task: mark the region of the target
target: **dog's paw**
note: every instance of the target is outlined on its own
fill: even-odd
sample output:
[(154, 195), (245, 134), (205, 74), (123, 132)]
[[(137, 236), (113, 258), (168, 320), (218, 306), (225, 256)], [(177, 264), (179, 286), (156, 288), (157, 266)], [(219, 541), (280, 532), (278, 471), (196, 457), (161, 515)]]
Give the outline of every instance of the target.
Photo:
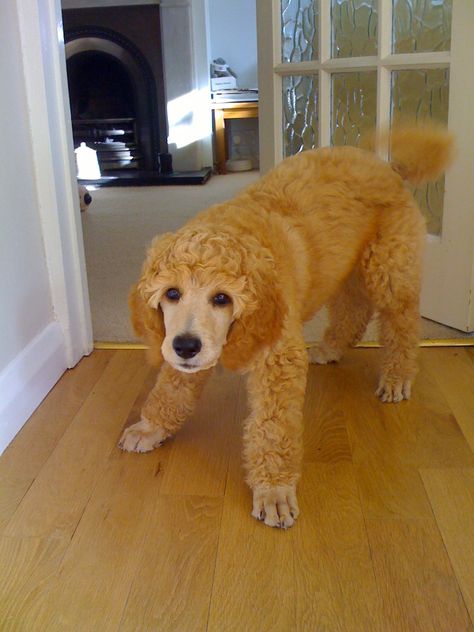
[(327, 364), (333, 362), (338, 362), (342, 356), (342, 352), (339, 351), (330, 347), (323, 342), (318, 345), (314, 347), (310, 347), (308, 350), (309, 362), (312, 364)]
[(144, 452), (150, 451), (162, 444), (167, 437), (166, 433), (160, 428), (145, 419), (140, 420), (140, 421), (125, 429), (118, 444), (121, 449), (125, 451)]
[(400, 379), (396, 380), (382, 377), (379, 382), (379, 385), (376, 391), (376, 395), (385, 403), (397, 403), (403, 400), (409, 400), (411, 396), (411, 380), (402, 380)]
[(268, 526), (286, 529), (293, 525), (299, 514), (299, 509), (296, 494), (296, 490), (295, 486), (279, 486), (268, 488), (256, 488), (253, 492), (253, 507), (252, 516), (258, 520), (262, 521)]

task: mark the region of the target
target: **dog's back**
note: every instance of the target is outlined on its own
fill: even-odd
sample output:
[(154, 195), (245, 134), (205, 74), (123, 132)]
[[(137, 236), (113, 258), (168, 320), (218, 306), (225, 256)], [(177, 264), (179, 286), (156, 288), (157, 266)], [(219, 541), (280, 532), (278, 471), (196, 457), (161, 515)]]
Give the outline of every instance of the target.
[[(284, 160), (258, 182), (244, 192), (244, 196), (260, 200), (263, 207), (268, 198), (268, 211), (304, 221), (310, 258), (318, 264), (313, 273), (318, 276), (314, 283), (321, 291), (321, 274), (330, 277), (330, 281), (345, 277), (364, 250), (364, 245), (373, 240), (377, 234), (401, 225), (416, 241), (423, 230), (424, 223), (404, 180), (417, 184), (438, 179), (449, 163), (453, 153), (453, 138), (446, 130), (432, 126), (402, 128), (378, 137), (373, 136), (366, 141), (364, 149), (352, 147), (334, 147), (306, 151)], [(381, 143), (390, 144), (391, 164), (374, 155), (374, 151)]]
[[(320, 207), (343, 197), (347, 200), (362, 201), (366, 207), (374, 206), (387, 207), (392, 205), (391, 193), (397, 196), (398, 192), (405, 190), (401, 181), (405, 180), (417, 185), (438, 179), (451, 161), (453, 153), (453, 137), (444, 129), (433, 126), (420, 126), (396, 129), (378, 136), (373, 134), (362, 143), (362, 149), (348, 146), (316, 149), (302, 152), (284, 160), (258, 182), (247, 189), (247, 193), (274, 193), (278, 191), (293, 202), (289, 207), (304, 213), (312, 212), (314, 199)], [(376, 156), (374, 151), (383, 145), (390, 146), (391, 162), (387, 163)]]

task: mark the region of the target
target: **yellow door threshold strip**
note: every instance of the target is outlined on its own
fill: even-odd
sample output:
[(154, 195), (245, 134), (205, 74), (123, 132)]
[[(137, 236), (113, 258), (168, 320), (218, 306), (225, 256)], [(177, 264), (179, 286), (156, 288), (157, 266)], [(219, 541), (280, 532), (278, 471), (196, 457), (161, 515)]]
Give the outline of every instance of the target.
[[(424, 348), (429, 347), (469, 347), (474, 346), (474, 337), (472, 338), (435, 339), (429, 339), (421, 340), (419, 346)], [(148, 348), (146, 344), (137, 343), (98, 341), (94, 343), (94, 349), (101, 350), (144, 350)], [(372, 341), (366, 341), (358, 344), (356, 348), (377, 348), (381, 346), (378, 342)], [(313, 347), (319, 343), (315, 342), (310, 342), (306, 344), (307, 349)]]

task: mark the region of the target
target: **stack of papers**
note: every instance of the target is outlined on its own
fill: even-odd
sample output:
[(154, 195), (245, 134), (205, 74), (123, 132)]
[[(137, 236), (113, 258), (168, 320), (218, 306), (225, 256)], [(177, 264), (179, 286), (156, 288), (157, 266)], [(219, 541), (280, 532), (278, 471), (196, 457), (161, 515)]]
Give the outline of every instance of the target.
[(228, 90), (223, 90), (212, 92), (212, 97), (213, 101), (218, 102), (239, 102), (258, 101), (258, 89), (226, 89)]

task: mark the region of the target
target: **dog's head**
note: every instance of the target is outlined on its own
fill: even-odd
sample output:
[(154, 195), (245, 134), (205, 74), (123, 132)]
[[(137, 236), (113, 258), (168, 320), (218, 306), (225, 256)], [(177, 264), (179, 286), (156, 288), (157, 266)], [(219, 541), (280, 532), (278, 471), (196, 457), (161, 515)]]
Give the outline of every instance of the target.
[(194, 372), (209, 368), (221, 360), (224, 365), (233, 369), (244, 368), (259, 350), (273, 343), (281, 330), (285, 310), (271, 252), (260, 246), (255, 238), (224, 232), (215, 233), (189, 227), (174, 234), (166, 234), (154, 240), (149, 250), (140, 281), (132, 290), (130, 300), (132, 319), (136, 332), (145, 338), (151, 350), (151, 361), (158, 365), (164, 359), (176, 369), (187, 372)]

